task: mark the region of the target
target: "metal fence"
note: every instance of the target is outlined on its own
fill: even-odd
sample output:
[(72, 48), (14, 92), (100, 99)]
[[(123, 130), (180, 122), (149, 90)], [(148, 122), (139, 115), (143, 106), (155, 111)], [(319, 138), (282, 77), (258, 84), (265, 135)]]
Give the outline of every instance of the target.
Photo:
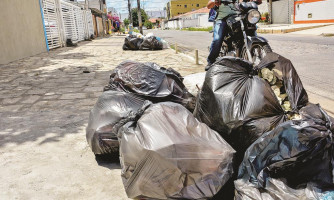
[(86, 10), (83, 8), (61, 0), (41, 0), (43, 7), (44, 23), (49, 49), (65, 46), (67, 40), (71, 39), (73, 43), (87, 39), (94, 33), (92, 14), (90, 10)]

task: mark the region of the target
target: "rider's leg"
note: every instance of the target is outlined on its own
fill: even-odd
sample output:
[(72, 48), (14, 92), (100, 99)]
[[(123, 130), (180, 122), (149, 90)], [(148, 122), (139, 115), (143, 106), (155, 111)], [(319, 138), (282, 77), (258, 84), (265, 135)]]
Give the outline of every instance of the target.
[(209, 65), (215, 62), (216, 59), (219, 55), (223, 40), (226, 30), (226, 22), (221, 20), (217, 20), (214, 24), (213, 40), (210, 48), (210, 52), (208, 57), (207, 59), (208, 65)]

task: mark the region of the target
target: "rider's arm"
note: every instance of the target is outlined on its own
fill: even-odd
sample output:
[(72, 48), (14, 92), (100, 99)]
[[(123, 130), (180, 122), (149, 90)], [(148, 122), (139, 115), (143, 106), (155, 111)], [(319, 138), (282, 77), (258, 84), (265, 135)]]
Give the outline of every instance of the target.
[(207, 8), (210, 9), (214, 7), (215, 3), (214, 1), (210, 0), (207, 5)]
[(219, 4), (220, 1), (210, 0), (209, 1), (207, 5), (207, 8), (210, 9), (214, 7), (216, 4), (216, 6), (220, 6), (220, 2)]

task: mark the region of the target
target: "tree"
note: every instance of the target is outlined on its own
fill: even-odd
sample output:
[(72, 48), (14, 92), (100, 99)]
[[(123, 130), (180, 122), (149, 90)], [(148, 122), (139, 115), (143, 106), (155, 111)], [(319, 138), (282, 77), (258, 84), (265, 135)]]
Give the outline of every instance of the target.
[(153, 27), (153, 23), (147, 20), (146, 22), (145, 20), (144, 26), (148, 29), (152, 29)]
[[(137, 15), (138, 10), (137, 8), (133, 8), (131, 11), (131, 13), (133, 21), (133, 25), (134, 27), (139, 26), (138, 19), (138, 13)], [(148, 16), (144, 10), (142, 8), (141, 11), (141, 15), (143, 24), (146, 20), (148, 20)]]
[(129, 19), (125, 18), (123, 21), (123, 22), (126, 28), (130, 23)]

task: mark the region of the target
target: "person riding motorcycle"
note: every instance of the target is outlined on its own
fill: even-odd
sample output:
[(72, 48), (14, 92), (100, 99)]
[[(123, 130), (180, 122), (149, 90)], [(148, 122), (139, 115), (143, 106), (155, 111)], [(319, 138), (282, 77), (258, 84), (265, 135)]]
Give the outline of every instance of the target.
[[(217, 12), (216, 20), (214, 21), (213, 30), (213, 40), (210, 47), (210, 52), (207, 59), (207, 63), (208, 63), (205, 69), (206, 71), (210, 66), (210, 65), (214, 63), (219, 55), (222, 47), (223, 40), (225, 36), (227, 33), (227, 27), (226, 18), (231, 15), (236, 13), (237, 8), (236, 7), (235, 0), (210, 0), (207, 5), (207, 8), (211, 9), (215, 7), (215, 9)], [(259, 0), (258, 0), (259, 4), (263, 2)], [(249, 1), (249, 0), (242, 0), (245, 1)], [(254, 1), (255, 0), (251, 0), (250, 1)]]
[(231, 0), (230, 2), (232, 3), (228, 4), (221, 4), (221, 0), (210, 0), (207, 5), (207, 8), (210, 9), (216, 6), (218, 7), (217, 12), (217, 16), (213, 26), (213, 40), (211, 44), (210, 51), (209, 55), (207, 59), (208, 64), (206, 68), (207, 69), (211, 64), (215, 62), (216, 59), (219, 55), (223, 40), (224, 37), (226, 33), (227, 27), (226, 19), (225, 19), (228, 15), (233, 14), (235, 13), (235, 9), (234, 4), (233, 5)]

